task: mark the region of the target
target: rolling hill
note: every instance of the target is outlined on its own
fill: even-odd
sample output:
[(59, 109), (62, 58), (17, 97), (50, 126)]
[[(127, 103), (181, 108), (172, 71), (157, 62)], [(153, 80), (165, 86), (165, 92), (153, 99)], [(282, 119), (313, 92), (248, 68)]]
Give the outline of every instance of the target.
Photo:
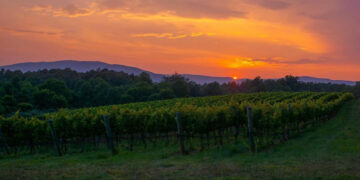
[[(3, 66), (0, 66), (0, 69), (13, 70), (19, 70), (23, 72), (34, 71), (45, 69), (61, 69), (70, 68), (76, 71), (81, 72), (85, 72), (98, 69), (107, 69), (115, 71), (122, 71), (131, 74), (138, 75), (143, 72), (147, 72), (150, 76), (154, 82), (160, 82), (166, 74), (159, 74), (138, 68), (129, 66), (114, 64), (108, 64), (103, 62), (97, 61), (87, 61), (65, 60), (50, 62), (37, 62), (21, 63)], [(199, 84), (210, 83), (215, 81), (219, 83), (226, 83), (232, 81), (232, 77), (218, 77), (198, 75), (188, 74), (181, 74), (190, 80)], [(303, 82), (323, 83), (342, 84), (350, 85), (352, 86), (356, 84), (352, 81), (336, 80), (303, 76), (298, 79)], [(238, 79), (237, 82), (239, 83), (247, 79)]]

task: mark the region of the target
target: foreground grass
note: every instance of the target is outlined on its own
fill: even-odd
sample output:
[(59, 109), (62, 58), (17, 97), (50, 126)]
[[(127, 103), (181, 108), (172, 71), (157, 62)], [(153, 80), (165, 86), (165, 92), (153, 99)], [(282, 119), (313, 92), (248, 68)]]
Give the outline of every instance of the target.
[(0, 160), (0, 179), (210, 179), (330, 179), (360, 179), (360, 101), (354, 101), (344, 106), (337, 116), (320, 127), (309, 131), (285, 143), (254, 154), (246, 153), (240, 141), (237, 145), (229, 145), (222, 148), (216, 148), (184, 156), (179, 155), (176, 147), (154, 149), (140, 152), (121, 152), (118, 156), (113, 156), (107, 151), (100, 151), (68, 155), (57, 157), (52, 154), (31, 155), (18, 157), (8, 157)]

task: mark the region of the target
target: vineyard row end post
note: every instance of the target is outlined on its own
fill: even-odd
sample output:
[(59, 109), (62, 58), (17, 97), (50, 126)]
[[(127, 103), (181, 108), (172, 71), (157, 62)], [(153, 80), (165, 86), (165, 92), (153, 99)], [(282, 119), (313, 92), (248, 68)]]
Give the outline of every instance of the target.
[(117, 151), (114, 146), (113, 142), (113, 138), (111, 130), (110, 123), (108, 115), (104, 115), (104, 119), (105, 123), (106, 132), (108, 140), (108, 146), (110, 150), (111, 150), (113, 155), (117, 154)]
[(248, 124), (249, 140), (250, 146), (250, 150), (251, 152), (255, 152), (255, 148), (254, 135), (253, 118), (252, 114), (252, 110), (251, 106), (248, 106), (247, 109)]
[(48, 122), (50, 129), (50, 130), (52, 137), (53, 143), (55, 148), (58, 153), (59, 156), (62, 156), (61, 150), (57, 140), (56, 133), (53, 126), (53, 122), (50, 118), (48, 121)]
[[(289, 126), (287, 123), (285, 126), (285, 140), (288, 141), (290, 137), (290, 131)], [(290, 113), (291, 111), (291, 105), (289, 104), (287, 104), (287, 109)]]
[(1, 127), (0, 130), (0, 142), (2, 142), (4, 146), (5, 150), (7, 154), (10, 154), (9, 148), (5, 137), (2, 132)]
[(178, 132), (177, 132), (179, 139), (180, 150), (181, 154), (186, 154), (185, 149), (184, 140), (184, 136), (181, 124), (181, 119), (180, 112), (176, 112), (176, 119)]

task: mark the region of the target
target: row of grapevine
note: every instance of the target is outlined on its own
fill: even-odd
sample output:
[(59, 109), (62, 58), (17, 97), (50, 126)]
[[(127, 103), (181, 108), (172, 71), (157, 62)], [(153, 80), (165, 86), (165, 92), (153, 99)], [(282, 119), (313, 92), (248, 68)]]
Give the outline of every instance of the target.
[(28, 147), (32, 150), (42, 145), (51, 145), (51, 132), (47, 120), (52, 120), (57, 137), (62, 147), (66, 147), (67, 143), (74, 142), (79, 142), (100, 137), (104, 137), (105, 133), (104, 115), (109, 115), (111, 131), (117, 137), (130, 137), (131, 150), (134, 137), (141, 137), (144, 144), (153, 137), (174, 135), (177, 130), (175, 115), (176, 111), (181, 113), (181, 123), (184, 134), (189, 137), (209, 138), (211, 134), (222, 143), (226, 133), (235, 128), (235, 139), (241, 131), (246, 136), (247, 119), (246, 112), (248, 106), (252, 106), (253, 112), (255, 135), (258, 139), (272, 138), (277, 134), (283, 134), (285, 129), (293, 129), (298, 130), (313, 122), (320, 122), (327, 119), (341, 107), (343, 103), (353, 98), (352, 94), (344, 93), (306, 93), (263, 93), (245, 94), (199, 98), (193, 98), (132, 104), (73, 110), (62, 110), (58, 112), (35, 117), (22, 117), (17, 114), (9, 118), (0, 117), (0, 127), (3, 137), (1, 141), (14, 151), (21, 147)]

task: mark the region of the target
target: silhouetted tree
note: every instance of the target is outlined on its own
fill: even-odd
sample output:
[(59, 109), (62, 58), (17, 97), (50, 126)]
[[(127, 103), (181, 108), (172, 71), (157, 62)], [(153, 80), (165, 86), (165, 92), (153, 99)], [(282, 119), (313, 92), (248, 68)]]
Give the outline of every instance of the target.
[(139, 76), (139, 80), (143, 82), (145, 82), (151, 84), (152, 84), (152, 79), (151, 79), (149, 74), (145, 72), (142, 72)]
[(222, 91), (219, 83), (218, 82), (214, 82), (212, 83), (206, 84), (204, 88), (204, 94), (209, 95), (217, 95), (222, 94)]
[(167, 89), (161, 89), (159, 94), (160, 94), (161, 99), (171, 99), (176, 97), (176, 96), (173, 90), (169, 88), (165, 88)]
[(353, 92), (356, 97), (359, 98), (360, 98), (360, 80), (359, 83), (358, 81), (353, 89)]
[(176, 73), (177, 74), (171, 75), (173, 76), (164, 77), (163, 83), (169, 86), (170, 86), (176, 97), (185, 97), (190, 96), (190, 91), (189, 80), (182, 76)]
[(13, 112), (17, 110), (17, 102), (14, 96), (12, 95), (4, 95), (1, 99), (1, 104), (4, 109), (3, 111), (7, 114), (8, 113)]
[(58, 95), (54, 92), (48, 89), (41, 89), (43, 90), (38, 90), (38, 91), (34, 93), (34, 101), (36, 106), (40, 109), (45, 109), (52, 108), (56, 109), (59, 108), (63, 108), (67, 107), (67, 103), (68, 103), (65, 97), (61, 95)]
[(94, 70), (84, 73), (74, 71), (69, 69), (62, 69), (42, 70), (35, 72), (27, 72), (4, 70), (0, 70), (0, 114), (10, 115), (18, 110), (23, 111), (36, 111), (39, 109), (44, 112), (51, 111), (50, 109), (87, 107), (103, 105), (117, 104), (151, 100), (168, 99), (179, 97), (191, 97), (238, 93), (246, 93), (266, 91), (323, 91), (330, 92), (334, 91), (349, 92), (351, 91), (359, 97), (359, 83), (354, 87), (336, 84), (312, 83), (299, 82), (298, 78), (290, 75), (278, 80), (264, 80), (258, 77), (252, 80), (246, 80), (241, 83), (233, 81), (219, 85), (219, 83), (197, 84), (177, 73), (173, 75), (165, 77), (162, 82), (158, 83), (152, 82), (150, 75), (144, 72), (137, 76), (135, 75), (103, 69)]

